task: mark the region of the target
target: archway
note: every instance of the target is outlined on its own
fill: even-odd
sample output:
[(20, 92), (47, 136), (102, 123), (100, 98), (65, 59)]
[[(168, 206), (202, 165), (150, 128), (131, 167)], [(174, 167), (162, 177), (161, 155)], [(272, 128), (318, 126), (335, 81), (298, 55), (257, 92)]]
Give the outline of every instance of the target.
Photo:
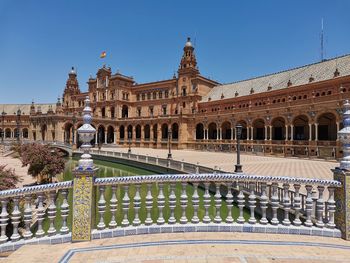
[(144, 127), (144, 138), (147, 140), (151, 139), (150, 138), (150, 125), (146, 124)]
[(128, 118), (128, 106), (124, 105), (122, 107), (122, 118)]
[(45, 124), (41, 126), (41, 135), (42, 141), (45, 141), (46, 139), (47, 125)]
[(227, 121), (223, 122), (225, 123), (222, 123), (221, 130), (222, 128), (222, 139), (231, 139), (231, 123)]
[(122, 124), (119, 128), (119, 136), (121, 140), (124, 140), (125, 138), (125, 128)]
[(132, 133), (133, 128), (132, 125), (129, 125), (127, 128), (127, 137), (128, 139), (132, 139), (133, 137), (133, 131)]
[(97, 137), (97, 142), (99, 145), (105, 143), (105, 127), (102, 125), (101, 124), (98, 128), (97, 133), (98, 139)]
[(64, 127), (64, 142), (66, 143), (70, 143), (72, 139), (72, 132), (73, 124), (71, 123), (66, 123)]
[(174, 140), (178, 140), (179, 134), (179, 125), (177, 123), (173, 123), (172, 126), (172, 130), (171, 128), (172, 132), (172, 139)]
[(284, 118), (280, 117), (278, 117), (272, 120), (272, 140), (284, 140), (285, 138), (285, 122)]
[(158, 135), (157, 132), (158, 134), (157, 128), (158, 130), (158, 126), (159, 125), (155, 124), (153, 126), (153, 137), (156, 142), (158, 136), (156, 135)]
[(335, 114), (327, 112), (329, 113), (324, 113), (318, 117), (317, 121), (318, 123), (318, 140), (335, 141), (337, 140), (337, 132), (336, 119)]
[(258, 119), (253, 122), (253, 140), (264, 140), (265, 136), (265, 125), (264, 120), (260, 119)]
[(11, 129), (10, 128), (6, 128), (5, 131), (5, 138), (11, 138)]
[(204, 139), (204, 125), (202, 123), (198, 123), (196, 126), (196, 138), (197, 140), (201, 140)]
[(141, 126), (139, 125), (137, 125), (135, 129), (136, 135), (136, 140), (140, 140), (141, 138)]
[(163, 124), (161, 127), (162, 137), (163, 141), (164, 140), (168, 138), (168, 126), (167, 124)]
[(113, 143), (114, 141), (114, 130), (113, 126), (108, 126), (107, 131), (107, 143)]
[(216, 123), (210, 123), (208, 127), (208, 139), (217, 139), (217, 127)]
[(241, 138), (239, 139), (243, 140), (247, 140), (247, 123), (243, 120), (241, 120), (236, 123), (239, 124), (242, 126)]
[(309, 138), (309, 130), (308, 121), (308, 117), (304, 115), (300, 115), (294, 118), (296, 119), (293, 120), (294, 130), (294, 134), (293, 139), (296, 140), (308, 140)]

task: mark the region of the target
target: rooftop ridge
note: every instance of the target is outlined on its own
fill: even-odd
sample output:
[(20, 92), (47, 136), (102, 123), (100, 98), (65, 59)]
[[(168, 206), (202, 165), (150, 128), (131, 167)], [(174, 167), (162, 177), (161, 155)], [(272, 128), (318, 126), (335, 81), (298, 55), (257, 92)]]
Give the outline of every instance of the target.
[(350, 56), (350, 53), (348, 53), (337, 57), (329, 58), (331, 59), (326, 59), (322, 61), (312, 63), (303, 65), (304, 66), (299, 66), (292, 68), (275, 72), (274, 73), (270, 73), (263, 75), (258, 76), (249, 78), (242, 80), (235, 81), (221, 84), (216, 87), (222, 86), (234, 84), (243, 82), (247, 81), (261, 78), (276, 75), (282, 73), (299, 69), (304, 68), (318, 64), (324, 63), (327, 62), (341, 58), (345, 57)]

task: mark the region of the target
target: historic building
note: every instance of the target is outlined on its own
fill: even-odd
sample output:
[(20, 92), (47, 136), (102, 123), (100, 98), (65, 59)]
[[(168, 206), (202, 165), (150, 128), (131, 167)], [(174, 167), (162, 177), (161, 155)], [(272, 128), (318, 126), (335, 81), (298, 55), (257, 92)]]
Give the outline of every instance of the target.
[[(199, 71), (193, 45), (189, 38), (185, 45), (177, 74), (168, 80), (139, 84), (131, 77), (118, 73), (113, 73), (111, 68), (104, 66), (98, 70), (96, 76), (88, 78), (88, 92), (81, 92), (74, 68), (70, 71), (63, 94), (62, 101), (58, 100), (56, 104), (38, 105), (0, 105), (7, 114), (3, 114), (0, 128), (5, 139), (13, 138), (18, 134), (22, 138), (33, 140), (56, 140), (72, 143), (77, 143), (77, 130), (82, 124), (81, 114), (85, 97), (90, 96), (94, 116), (93, 125), (96, 129), (95, 143), (104, 144), (114, 144), (126, 147), (130, 141), (133, 147), (146, 147), (163, 148), (167, 147), (169, 137), (173, 148), (229, 151), (234, 149), (236, 141), (235, 127), (238, 123), (243, 126), (242, 139), (242, 150), (258, 153), (303, 156), (319, 156), (332, 158), (341, 154), (336, 132), (342, 127), (341, 118), (342, 102), (350, 95), (350, 55), (347, 55), (276, 73), (228, 84), (222, 84), (202, 76)], [(21, 110), (20, 119), (16, 113), (17, 108)], [(17, 133), (18, 128), (23, 132)]]

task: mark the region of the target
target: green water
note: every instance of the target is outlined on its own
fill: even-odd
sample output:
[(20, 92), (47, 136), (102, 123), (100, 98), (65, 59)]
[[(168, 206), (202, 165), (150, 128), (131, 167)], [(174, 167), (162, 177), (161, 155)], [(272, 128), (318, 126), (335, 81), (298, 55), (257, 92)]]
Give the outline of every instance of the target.
[[(128, 176), (135, 175), (145, 175), (154, 174), (152, 172), (129, 166), (96, 160), (94, 162), (99, 169), (97, 173), (97, 177)], [(159, 209), (157, 205), (157, 197), (159, 192), (159, 188), (157, 183), (152, 184), (153, 207), (151, 211), (151, 217), (155, 223), (159, 214)], [(117, 194), (118, 206), (117, 205), (116, 220), (119, 227), (123, 218), (122, 205), (122, 199), (125, 193), (123, 188), (118, 186), (116, 194)], [(141, 202), (141, 207), (139, 211), (139, 217), (142, 223), (144, 223), (146, 216), (145, 198), (147, 193), (147, 187), (144, 183), (140, 188)], [(78, 161), (70, 159), (67, 163), (64, 174), (56, 177), (61, 181), (72, 180), (72, 171)], [(186, 213), (189, 223), (194, 213), (191, 197), (193, 195), (194, 189), (190, 183), (186, 187), (188, 199)], [(109, 201), (112, 195), (111, 187), (107, 186), (105, 190), (106, 211), (104, 215), (104, 221), (107, 228), (112, 216), (109, 210)], [(182, 212), (180, 204), (181, 184), (177, 182), (175, 190), (176, 198), (175, 217), (179, 223)], [(163, 191), (165, 198), (165, 206), (163, 210), (163, 215), (166, 222), (170, 216), (170, 210), (168, 206), (170, 190), (168, 184), (164, 184)], [(129, 188), (129, 192), (130, 204), (128, 214), (130, 224), (134, 218), (133, 200), (135, 195), (135, 188), (132, 184)], [(62, 203), (63, 199), (59, 193), (56, 203), (57, 208), (58, 206), (55, 222), (54, 221), (56, 229), (59, 230), (62, 225), (62, 219), (59, 207)], [(204, 217), (205, 211), (203, 204), (204, 189), (198, 188), (199, 200), (200, 198), (198, 213), (200, 220)], [(96, 187), (95, 192), (96, 199), (94, 211), (94, 225), (96, 227), (100, 219), (97, 206), (100, 195), (99, 191)], [(223, 221), (227, 217), (228, 211), (226, 202), (223, 197), (220, 212)], [(215, 218), (214, 194), (211, 194), (211, 205), (209, 209), (209, 214), (212, 220)], [(239, 216), (239, 211), (238, 207), (234, 205), (232, 209), (232, 215), (235, 219)], [(70, 209), (68, 220), (68, 227), (71, 228), (72, 214), (72, 210)], [(46, 218), (43, 224), (44, 231), (49, 228), (49, 220)], [(72, 204), (72, 192), (70, 189), (68, 196), (68, 202), (71, 207)], [(244, 216), (247, 220), (249, 218), (248, 211), (244, 210)]]

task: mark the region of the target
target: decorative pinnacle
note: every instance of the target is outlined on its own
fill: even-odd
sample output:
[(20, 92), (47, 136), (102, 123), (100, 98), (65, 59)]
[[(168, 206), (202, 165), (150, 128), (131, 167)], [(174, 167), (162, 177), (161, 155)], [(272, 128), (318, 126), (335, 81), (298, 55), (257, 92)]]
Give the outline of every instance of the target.
[(77, 130), (79, 135), (80, 140), (83, 144), (81, 147), (84, 153), (83, 153), (79, 162), (77, 170), (93, 170), (94, 167), (93, 162), (89, 153), (92, 146), (90, 142), (94, 139), (95, 133), (96, 132), (95, 128), (91, 125), (92, 119), (90, 103), (90, 100), (88, 96), (87, 96), (85, 100), (85, 106), (83, 110), (83, 120), (84, 124)]
[(350, 104), (348, 100), (345, 100), (344, 104), (343, 105), (343, 122), (344, 128), (339, 131), (338, 134), (339, 139), (343, 144), (343, 157), (340, 163), (340, 169), (346, 170), (350, 170)]

